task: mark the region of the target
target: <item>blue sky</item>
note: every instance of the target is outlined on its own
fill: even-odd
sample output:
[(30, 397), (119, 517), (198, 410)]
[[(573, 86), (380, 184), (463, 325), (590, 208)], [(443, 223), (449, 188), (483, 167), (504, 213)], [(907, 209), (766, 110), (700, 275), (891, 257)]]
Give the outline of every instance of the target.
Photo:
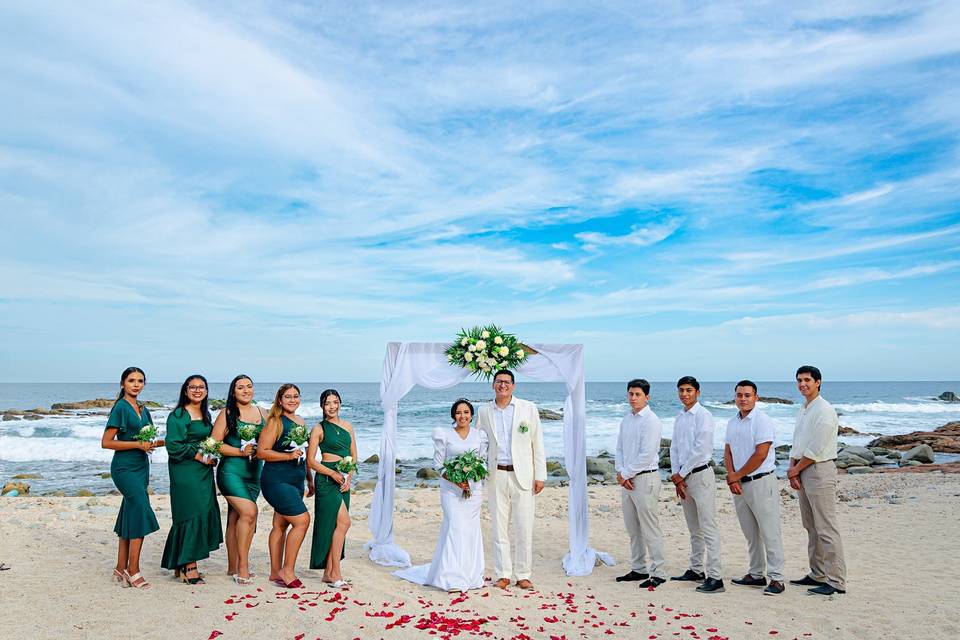
[(0, 262), (0, 381), (111, 381), (130, 363), (143, 367), (151, 379), (176, 381), (196, 369), (219, 381), (243, 371), (263, 380), (377, 380), (387, 340), (448, 341), (460, 327), (495, 321), (528, 342), (584, 342), (588, 380), (670, 379), (690, 372), (706, 380), (788, 379), (798, 364), (817, 363), (831, 379), (957, 379), (960, 329), (960, 7), (954, 2), (839, 2), (804, 3), (427, 3), (5, 3), (0, 6), (0, 201), (4, 242)]

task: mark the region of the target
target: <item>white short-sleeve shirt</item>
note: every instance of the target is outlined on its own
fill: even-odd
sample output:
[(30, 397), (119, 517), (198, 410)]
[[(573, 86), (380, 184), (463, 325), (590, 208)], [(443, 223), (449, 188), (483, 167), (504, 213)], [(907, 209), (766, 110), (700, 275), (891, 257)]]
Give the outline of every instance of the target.
[(766, 457), (760, 466), (749, 475), (769, 472), (775, 470), (775, 422), (760, 409), (754, 408), (748, 415), (741, 419), (739, 412), (727, 422), (725, 437), (725, 443), (730, 446), (734, 468), (739, 471), (753, 454), (758, 444), (767, 442), (772, 443)]

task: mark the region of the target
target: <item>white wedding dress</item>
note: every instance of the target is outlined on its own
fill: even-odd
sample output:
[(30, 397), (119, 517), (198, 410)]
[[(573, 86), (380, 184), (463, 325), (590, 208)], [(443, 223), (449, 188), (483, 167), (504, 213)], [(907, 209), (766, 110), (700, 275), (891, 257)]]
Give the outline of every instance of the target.
[[(417, 584), (433, 586), (447, 591), (483, 588), (484, 560), (480, 516), (482, 501), (482, 482), (470, 482), (471, 498), (463, 499), (461, 488), (442, 478), (440, 482), (440, 496), (443, 518), (438, 542), (430, 564), (418, 565), (394, 572), (396, 576)], [(488, 445), (486, 432), (473, 427), (465, 440), (452, 428), (436, 428), (432, 434), (435, 446), (434, 467), (442, 471), (443, 462), (471, 450), (477, 452), (480, 458), (486, 460)]]

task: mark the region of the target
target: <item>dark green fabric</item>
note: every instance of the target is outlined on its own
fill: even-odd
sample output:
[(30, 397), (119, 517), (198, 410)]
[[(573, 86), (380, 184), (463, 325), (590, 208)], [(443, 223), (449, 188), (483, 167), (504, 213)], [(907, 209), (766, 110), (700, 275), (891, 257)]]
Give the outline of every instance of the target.
[[(315, 480), (315, 509), (310, 564), (310, 569), (320, 569), (326, 566), (333, 533), (336, 527), (336, 520), (342, 503), (349, 512), (350, 502), (350, 491), (341, 492), (338, 484), (328, 476), (317, 473)], [(349, 432), (331, 422), (324, 420), (321, 425), (324, 435), (319, 448), (321, 452), (343, 457), (351, 455), (351, 437)], [(325, 462), (320, 463), (331, 469), (336, 469), (336, 461)], [(342, 550), (341, 559), (346, 556)]]
[(223, 541), (219, 508), (214, 487), (213, 468), (194, 459), (200, 442), (211, 435), (211, 426), (200, 420), (192, 420), (187, 410), (175, 410), (168, 415), (166, 442), (169, 462), (171, 513), (173, 522), (167, 538), (161, 562), (162, 568), (175, 569), (189, 563), (209, 557), (209, 553), (217, 549)]
[[(263, 461), (255, 457), (250, 461), (246, 456), (238, 457), (230, 456), (222, 459), (217, 468), (217, 484), (222, 495), (243, 498), (255, 502), (260, 494), (260, 484)], [(241, 447), (241, 441), (237, 430), (229, 430), (224, 439), (224, 443), (237, 448)], [(249, 425), (263, 427), (264, 421), (262, 415), (259, 423), (247, 423), (238, 419), (237, 424), (238, 429), (243, 425)]]
[[(264, 497), (277, 513), (286, 516), (296, 516), (307, 512), (307, 508), (303, 501), (304, 489), (306, 474), (306, 465), (304, 459), (278, 462), (264, 461), (261, 477), (261, 490)], [(281, 416), (282, 431), (271, 449), (280, 452), (289, 450), (289, 446), (282, 444), (286, 439), (292, 426), (298, 424), (284, 416)]]
[[(114, 451), (111, 463), (111, 474), (113, 482), (123, 497), (114, 530), (119, 537), (125, 539), (137, 539), (159, 530), (159, 524), (151, 507), (147, 491), (149, 480), (149, 456), (142, 450), (134, 450)], [(152, 418), (147, 407), (140, 407), (140, 416), (127, 400), (122, 399), (113, 406), (105, 428), (118, 428), (116, 439), (120, 441), (134, 441), (141, 428), (152, 424)]]

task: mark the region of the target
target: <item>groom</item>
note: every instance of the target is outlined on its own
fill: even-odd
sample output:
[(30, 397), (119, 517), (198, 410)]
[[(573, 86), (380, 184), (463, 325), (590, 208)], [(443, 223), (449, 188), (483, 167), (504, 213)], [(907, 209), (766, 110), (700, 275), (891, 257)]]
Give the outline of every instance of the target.
[[(534, 589), (531, 581), (533, 526), (535, 506), (534, 496), (542, 491), (546, 477), (546, 464), (538, 409), (534, 403), (514, 397), (515, 377), (510, 370), (502, 369), (495, 374), (493, 382), (495, 401), (481, 406), (478, 417), (478, 426), (487, 433), (489, 444), (488, 456), (489, 480), (489, 504), (493, 533), (494, 568), (497, 579), (494, 585), (506, 591), (513, 575), (516, 579), (516, 586), (523, 589)], [(509, 530), (512, 515), (517, 545), (515, 563), (512, 559)]]

